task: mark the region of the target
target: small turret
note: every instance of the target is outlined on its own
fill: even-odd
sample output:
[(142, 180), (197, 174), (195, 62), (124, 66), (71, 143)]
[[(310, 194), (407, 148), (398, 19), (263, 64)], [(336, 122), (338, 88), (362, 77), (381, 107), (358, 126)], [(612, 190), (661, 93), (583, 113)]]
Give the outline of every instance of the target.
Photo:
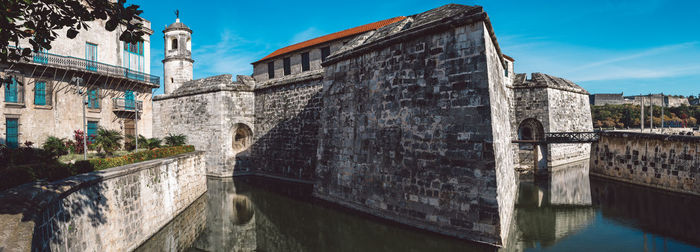
[(176, 90), (184, 83), (193, 79), (193, 63), (194, 61), (191, 56), (191, 38), (192, 30), (180, 21), (179, 16), (175, 22), (166, 27), (163, 31), (164, 35), (165, 44), (164, 60), (162, 61), (164, 65), (164, 93), (169, 94)]

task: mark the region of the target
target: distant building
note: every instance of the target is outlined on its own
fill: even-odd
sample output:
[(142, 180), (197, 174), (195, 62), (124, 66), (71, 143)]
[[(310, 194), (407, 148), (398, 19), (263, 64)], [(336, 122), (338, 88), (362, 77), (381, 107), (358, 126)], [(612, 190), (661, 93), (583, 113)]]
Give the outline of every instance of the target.
[(645, 105), (650, 105), (650, 98), (653, 105), (658, 106), (664, 105), (667, 107), (677, 107), (683, 105), (683, 104), (688, 105), (690, 104), (688, 99), (683, 97), (677, 96), (658, 94), (645, 95), (627, 96), (623, 96), (623, 93), (615, 94), (600, 93), (598, 94), (593, 94), (589, 96), (590, 104), (594, 106), (598, 106), (609, 105), (631, 104), (640, 105), (643, 101)]
[(658, 94), (652, 94), (648, 95), (644, 95), (628, 96), (624, 98), (633, 102), (631, 103), (639, 106), (642, 102), (646, 105), (650, 105), (650, 98), (651, 102), (654, 106), (659, 106), (664, 105), (667, 107), (677, 107), (683, 105), (689, 105), (688, 99), (683, 97), (677, 96)]
[(616, 94), (610, 94), (602, 93), (600, 94), (593, 94), (589, 96), (590, 98), (590, 104), (596, 106), (601, 106), (609, 104), (615, 105), (626, 104), (625, 98), (623, 97), (623, 93)]
[[(95, 135), (99, 127), (120, 131), (122, 134), (133, 135), (138, 128), (138, 133), (147, 137), (151, 137), (152, 115), (152, 90), (159, 87), (160, 77), (149, 75), (150, 63), (150, 36), (152, 32), (149, 21), (139, 18), (146, 31), (142, 42), (134, 44), (125, 43), (119, 40), (123, 27), (110, 31), (105, 30), (105, 20), (98, 20), (87, 22), (92, 29), (80, 32), (74, 40), (59, 36), (52, 44), (51, 50), (34, 54), (23, 60), (0, 65), (0, 77), (3, 83), (0, 93), (0, 143), (15, 148), (28, 141), (40, 146), (48, 136), (73, 139), (74, 130), (83, 129), (83, 95), (87, 98), (86, 115), (87, 135)], [(27, 40), (19, 42), (19, 47), (32, 48)], [(137, 126), (135, 118), (136, 110), (140, 111)]]

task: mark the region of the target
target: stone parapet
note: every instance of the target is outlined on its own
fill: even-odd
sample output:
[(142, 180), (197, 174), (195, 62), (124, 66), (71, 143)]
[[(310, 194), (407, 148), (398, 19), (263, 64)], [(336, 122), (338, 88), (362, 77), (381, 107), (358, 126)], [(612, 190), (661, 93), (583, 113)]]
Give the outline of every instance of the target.
[(622, 132), (602, 132), (599, 142), (594, 144), (591, 153), (591, 174), (626, 182), (678, 192), (700, 195), (700, 152), (700, 137)]
[(74, 176), (56, 182), (38, 182), (26, 184), (0, 193), (0, 224), (3, 228), (0, 232), (0, 248), (15, 251), (43, 250), (60, 251), (131, 251), (149, 238), (198, 198), (207, 190), (204, 163), (204, 151), (199, 151), (166, 158), (142, 162)]

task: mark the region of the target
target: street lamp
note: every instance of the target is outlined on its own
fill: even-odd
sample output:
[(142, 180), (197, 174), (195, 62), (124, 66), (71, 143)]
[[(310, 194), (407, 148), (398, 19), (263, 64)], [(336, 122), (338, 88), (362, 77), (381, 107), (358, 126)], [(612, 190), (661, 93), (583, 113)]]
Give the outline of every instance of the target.
[(85, 98), (85, 94), (83, 92), (81, 88), (81, 83), (83, 83), (83, 79), (79, 77), (73, 77), (70, 81), (76, 84), (78, 88), (78, 93), (80, 96), (82, 104), (82, 109), (83, 131), (83, 144), (84, 160), (87, 160), (87, 133), (86, 124), (87, 126), (86, 117), (86, 106), (87, 102)]

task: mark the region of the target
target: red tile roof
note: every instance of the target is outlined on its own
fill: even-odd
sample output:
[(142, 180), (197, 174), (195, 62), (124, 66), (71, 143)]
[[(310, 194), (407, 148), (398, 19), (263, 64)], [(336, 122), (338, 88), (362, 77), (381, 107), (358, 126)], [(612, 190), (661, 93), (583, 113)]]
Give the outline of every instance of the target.
[(279, 49), (275, 51), (261, 59), (252, 63), (253, 64), (278, 56), (299, 50), (323, 43), (339, 39), (373, 30), (375, 30), (387, 25), (400, 21), (406, 18), (405, 16), (400, 16), (356, 27), (334, 33), (326, 35), (302, 42)]

